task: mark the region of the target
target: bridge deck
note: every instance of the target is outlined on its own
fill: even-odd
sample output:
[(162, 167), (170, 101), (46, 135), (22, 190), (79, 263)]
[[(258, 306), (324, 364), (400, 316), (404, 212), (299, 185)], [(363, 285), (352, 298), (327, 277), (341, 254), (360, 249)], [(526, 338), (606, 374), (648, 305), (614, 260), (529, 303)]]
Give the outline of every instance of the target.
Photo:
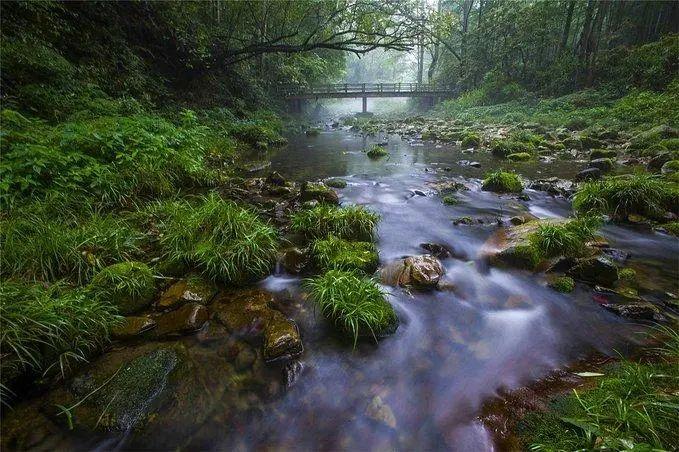
[(321, 85), (298, 90), (290, 90), (286, 96), (290, 99), (340, 98), (394, 97), (435, 97), (439, 96), (444, 97), (452, 96), (457, 93), (455, 87), (433, 84), (405, 83), (361, 83), (359, 84), (339, 84)]

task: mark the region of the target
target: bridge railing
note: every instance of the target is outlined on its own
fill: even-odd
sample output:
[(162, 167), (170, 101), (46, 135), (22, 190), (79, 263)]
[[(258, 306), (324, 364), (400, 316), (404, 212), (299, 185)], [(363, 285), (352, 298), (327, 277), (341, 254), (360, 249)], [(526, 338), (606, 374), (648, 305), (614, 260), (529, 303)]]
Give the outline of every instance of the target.
[(343, 83), (338, 84), (329, 84), (306, 87), (292, 86), (287, 89), (290, 94), (343, 94), (378, 93), (414, 93), (421, 92), (444, 93), (454, 93), (457, 88), (453, 85), (447, 85), (432, 83)]

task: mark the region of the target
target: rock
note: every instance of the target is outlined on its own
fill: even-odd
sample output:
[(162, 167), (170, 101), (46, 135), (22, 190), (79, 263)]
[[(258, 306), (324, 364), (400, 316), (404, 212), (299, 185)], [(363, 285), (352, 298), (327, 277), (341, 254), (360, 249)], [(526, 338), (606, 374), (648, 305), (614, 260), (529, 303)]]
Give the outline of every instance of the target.
[(380, 396), (375, 396), (368, 405), (365, 411), (365, 415), (369, 418), (390, 428), (395, 429), (396, 427), (396, 419), (390, 406), (383, 401)]
[(453, 253), (451, 249), (444, 245), (435, 243), (421, 243), (419, 246), (427, 251), (436, 258), (443, 259), (453, 256)]
[(347, 186), (347, 182), (345, 180), (338, 178), (333, 178), (325, 181), (325, 184), (329, 187), (341, 189), (345, 188)]
[(466, 216), (464, 217), (460, 217), (453, 220), (453, 224), (456, 226), (461, 224), (464, 225), (470, 225), (474, 224), (474, 220), (470, 217)]
[(679, 160), (670, 160), (662, 165), (661, 169), (661, 173), (665, 175), (674, 174), (678, 172), (679, 172)]
[(138, 336), (156, 326), (156, 321), (148, 317), (138, 316), (129, 316), (124, 318), (121, 324), (111, 329), (111, 334), (114, 339), (124, 340)]
[(586, 258), (577, 260), (576, 265), (568, 271), (568, 275), (576, 279), (609, 287), (613, 285), (618, 279), (618, 270), (614, 263), (609, 258), (601, 256)]
[(251, 173), (255, 173), (271, 166), (271, 161), (255, 161), (251, 162), (243, 163), (241, 167), (244, 171)]
[(302, 272), (308, 264), (309, 260), (307, 254), (299, 248), (293, 247), (283, 250), (281, 258), (281, 263), (286, 272), (293, 274), (298, 274)]
[(597, 168), (603, 173), (610, 172), (613, 168), (613, 161), (609, 158), (600, 158), (589, 161), (589, 168)]
[(423, 255), (419, 256), (411, 256), (391, 263), (383, 268), (380, 272), (380, 276), (383, 283), (392, 286), (413, 286), (417, 288), (434, 288), (444, 273), (444, 268), (440, 261), (435, 257), (431, 255)]
[(303, 351), (303, 347), (299, 331), (295, 322), (286, 318), (279, 311), (272, 311), (271, 315), (267, 321), (264, 331), (263, 346), (263, 353), (265, 361), (272, 361), (280, 359), (286, 359), (300, 355)]
[(584, 181), (588, 181), (600, 179), (602, 177), (602, 173), (601, 169), (594, 167), (590, 167), (592, 168), (587, 168), (579, 172), (575, 177), (575, 181), (579, 182)]
[(660, 310), (652, 304), (647, 302), (635, 302), (631, 303), (611, 303), (602, 305), (604, 308), (624, 318), (635, 320), (647, 320), (651, 321), (656, 320), (656, 321), (661, 320)]
[(184, 304), (192, 302), (207, 305), (217, 293), (218, 289), (215, 284), (205, 279), (195, 276), (190, 276), (187, 278), (179, 281), (168, 288), (161, 296), (156, 305), (160, 310), (171, 309), (175, 309)]
[(481, 163), (476, 161), (473, 161), (469, 163), (469, 166), (476, 168), (480, 168), (481, 167)]
[(294, 190), (290, 187), (286, 186), (270, 186), (266, 191), (270, 196), (279, 197), (287, 196), (292, 194)]
[(319, 202), (324, 202), (332, 204), (339, 204), (339, 198), (336, 192), (321, 182), (309, 182), (307, 181), (302, 184), (300, 196), (301, 202), (315, 200)]
[(277, 171), (273, 171), (267, 176), (266, 181), (267, 184), (278, 186), (282, 186), (286, 185), (286, 181)]
[(413, 193), (418, 196), (426, 196), (426, 193), (421, 190), (417, 189), (413, 190)]
[(154, 337), (160, 337), (172, 335), (179, 335), (193, 332), (201, 328), (208, 319), (209, 316), (207, 308), (201, 304), (191, 302), (174, 311), (161, 315), (157, 320), (157, 326), (153, 331)]
[(198, 332), (196, 335), (196, 339), (201, 343), (206, 344), (212, 343), (229, 337), (229, 333), (224, 326), (214, 321), (208, 321)]
[(672, 160), (672, 155), (668, 152), (662, 152), (651, 159), (647, 165), (647, 170), (656, 172), (660, 171), (664, 164)]

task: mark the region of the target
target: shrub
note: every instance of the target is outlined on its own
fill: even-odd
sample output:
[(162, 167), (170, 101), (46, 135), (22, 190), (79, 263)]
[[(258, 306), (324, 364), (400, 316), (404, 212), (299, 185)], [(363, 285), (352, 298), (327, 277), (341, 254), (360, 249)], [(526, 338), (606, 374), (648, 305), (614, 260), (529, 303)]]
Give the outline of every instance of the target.
[(131, 314), (147, 306), (152, 300), (155, 294), (155, 285), (153, 273), (146, 264), (139, 262), (121, 262), (104, 268), (92, 278), (88, 289), (100, 299), (105, 300), (116, 306), (121, 314)]
[(165, 234), (161, 237), (160, 244), (168, 260), (198, 266), (208, 277), (228, 283), (240, 284), (263, 276), (270, 271), (275, 260), (278, 238), (276, 230), (259, 219), (256, 214), (229, 201), (225, 201), (213, 193), (201, 198), (197, 203), (179, 202), (162, 205), (159, 209), (165, 217), (162, 221), (162, 228)]
[(376, 144), (371, 146), (371, 147), (367, 152), (367, 156), (372, 159), (375, 159), (388, 155), (388, 154), (387, 150), (383, 147), (379, 145)]
[(585, 243), (593, 238), (595, 232), (601, 225), (601, 220), (596, 217), (581, 217), (561, 223), (543, 223), (538, 226), (537, 230), (528, 236), (529, 241), (534, 248), (538, 250), (541, 256), (548, 258), (559, 256), (576, 256), (581, 255), (585, 247)]
[(298, 212), (292, 218), (292, 229), (296, 232), (301, 233), (310, 238), (323, 238), (329, 235), (333, 235), (344, 240), (356, 240), (369, 241), (373, 239), (374, 230), (379, 220), (379, 215), (361, 206), (339, 207), (328, 205), (320, 205), (311, 209)]
[(499, 169), (498, 171), (487, 174), (485, 179), (483, 181), (482, 190), (500, 193), (519, 193), (523, 190), (523, 186), (519, 177), (517, 174), (510, 172), (505, 172)]
[(576, 211), (585, 213), (590, 211), (602, 213), (624, 218), (631, 213), (651, 217), (658, 217), (668, 210), (676, 210), (679, 194), (676, 184), (668, 183), (649, 174), (638, 174), (628, 175), (606, 178), (602, 180), (585, 183), (575, 194), (573, 200), (573, 206)]
[(38, 212), (25, 211), (14, 214), (0, 223), (0, 244), (3, 250), (0, 254), (1, 269), (2, 275), (47, 281), (54, 281), (61, 278), (66, 278), (77, 283), (86, 282), (98, 270), (112, 263), (134, 257), (140, 252), (143, 236), (124, 221), (110, 216), (94, 215), (81, 223), (68, 226), (63, 222), (42, 215)]
[(370, 242), (349, 242), (331, 235), (324, 239), (319, 239), (313, 242), (312, 249), (312, 254), (317, 265), (323, 272), (331, 269), (351, 271), (354, 270), (370, 273), (374, 272), (378, 264), (378, 257), (377, 250), (374, 244)]
[(56, 284), (46, 287), (41, 284), (29, 284), (5, 281), (0, 284), (0, 318), (3, 328), (0, 338), (0, 350), (3, 357), (1, 366), (3, 377), (3, 382), (26, 371), (42, 372), (57, 365), (63, 372), (71, 360), (84, 361), (91, 352), (100, 347), (107, 341), (110, 328), (120, 320), (116, 315), (115, 308), (105, 300), (99, 300), (80, 290), (70, 290), (63, 284)]
[(330, 320), (343, 332), (352, 337), (355, 345), (360, 336), (371, 336), (376, 340), (380, 336), (393, 332), (398, 324), (398, 319), (392, 307), (385, 299), (385, 295), (373, 279), (363, 278), (354, 273), (337, 270), (330, 270), (322, 276), (308, 280), (305, 283), (313, 300), (320, 306), (324, 315)]

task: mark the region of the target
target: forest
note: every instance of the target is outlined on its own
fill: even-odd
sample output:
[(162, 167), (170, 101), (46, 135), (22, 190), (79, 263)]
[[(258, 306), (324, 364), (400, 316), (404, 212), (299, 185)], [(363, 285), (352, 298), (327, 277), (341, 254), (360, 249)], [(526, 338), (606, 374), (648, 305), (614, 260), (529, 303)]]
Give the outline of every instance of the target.
[(679, 2), (668, 0), (269, 0), (105, 1), (0, 1), (0, 445), (3, 450), (445, 450), (457, 451), (592, 450), (670, 451), (679, 449)]

